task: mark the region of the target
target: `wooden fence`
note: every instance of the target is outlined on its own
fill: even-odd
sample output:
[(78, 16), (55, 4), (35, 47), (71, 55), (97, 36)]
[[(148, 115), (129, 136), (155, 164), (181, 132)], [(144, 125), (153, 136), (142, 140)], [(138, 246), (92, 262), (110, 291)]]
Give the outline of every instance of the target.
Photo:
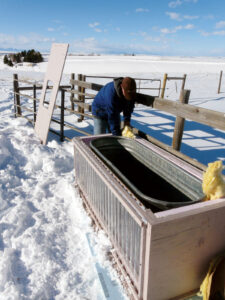
[(184, 74), (183, 77), (169, 77), (167, 73), (165, 73), (164, 76), (163, 81), (163, 85), (161, 91), (161, 98), (164, 98), (166, 87), (166, 85), (167, 81), (174, 80), (181, 80), (182, 82), (181, 90), (184, 90), (185, 85), (186, 81), (186, 76), (188, 75)]
[[(88, 100), (92, 100), (98, 91), (101, 89), (102, 85), (94, 83), (87, 83), (86, 79), (94, 78), (103, 79), (109, 80), (115, 78), (110, 76), (87, 76), (79, 73), (75, 81), (75, 75), (73, 72), (71, 75), (70, 85), (60, 86), (59, 90), (60, 98), (60, 105), (55, 104), (55, 108), (60, 109), (60, 120), (56, 120), (53, 116), (52, 122), (60, 124), (60, 132), (50, 129), (51, 132), (55, 134), (60, 136), (60, 140), (62, 141), (65, 139), (69, 140), (71, 139), (64, 135), (64, 127), (70, 128), (70, 129), (85, 135), (89, 135), (89, 133), (85, 131), (74, 126), (72, 126), (65, 122), (65, 113), (75, 114), (79, 116), (78, 122), (82, 122), (86, 118), (92, 118), (91, 111), (91, 104), (86, 102)], [(37, 97), (37, 91), (42, 89), (42, 85), (32, 81), (19, 79), (17, 74), (14, 74), (13, 78), (14, 96), (14, 105), (15, 117), (18, 116), (26, 118), (30, 123), (34, 124), (36, 120), (37, 107), (39, 99)], [(159, 96), (161, 89), (161, 79), (135, 78), (138, 85), (138, 90), (152, 90), (156, 91)], [(159, 85), (156, 87), (141, 87), (141, 83), (144, 81), (147, 81), (151, 83), (155, 82)], [(26, 104), (21, 104), (21, 99), (25, 99), (27, 98), (33, 100), (33, 106), (29, 108)], [(70, 94), (70, 106), (65, 105), (65, 98), (66, 94)], [(27, 117), (24, 113), (24, 111), (28, 112), (34, 116)], [(32, 95), (25, 94), (24, 91), (32, 91)], [(19, 84), (26, 84), (30, 86), (22, 86)], [(49, 90), (53, 87), (49, 86), (48, 88)], [(89, 88), (90, 92), (86, 92)], [(45, 102), (47, 105), (48, 103), (46, 100)]]
[[(179, 152), (181, 145), (185, 119), (187, 119), (206, 125), (222, 130), (225, 130), (225, 118), (224, 113), (190, 105), (188, 103), (190, 92), (191, 91), (183, 89), (186, 78), (184, 75), (179, 101), (173, 101), (154, 96), (138, 93), (136, 102), (144, 105), (176, 116), (173, 138), (171, 147), (165, 144), (137, 129), (138, 128), (133, 128), (133, 132), (174, 154), (178, 156), (201, 169), (205, 169), (204, 165)], [(69, 85), (60, 86), (59, 90), (60, 96), (60, 105), (55, 105), (56, 108), (60, 110), (60, 119), (58, 120), (52, 117), (52, 122), (59, 124), (60, 128), (59, 133), (51, 128), (50, 131), (60, 136), (60, 140), (63, 141), (64, 139), (71, 140), (69, 137), (65, 136), (64, 131), (65, 126), (83, 135), (91, 135), (91, 133), (71, 125), (65, 122), (65, 113), (74, 114), (79, 116), (78, 122), (82, 122), (86, 118), (93, 118), (91, 111), (91, 103), (97, 92), (102, 88), (101, 84), (86, 81), (87, 79), (102, 78), (111, 79), (112, 77), (87, 76), (79, 74), (75, 80), (75, 74), (72, 74)], [(21, 116), (27, 118), (30, 123), (34, 124), (36, 119), (37, 105), (39, 100), (37, 97), (37, 90), (42, 90), (42, 85), (32, 82), (18, 79), (18, 75), (14, 74), (13, 84), (14, 88), (14, 100), (15, 116)], [(24, 97), (33, 100), (33, 107), (27, 107), (25, 104), (21, 105), (21, 98)], [(70, 105), (65, 104), (65, 96), (66, 94), (70, 95)], [(28, 117), (24, 115), (23, 111), (28, 111), (33, 117)], [(32, 91), (33, 95), (24, 94), (23, 91)], [(29, 84), (29, 86), (20, 86), (19, 83)], [(135, 81), (148, 80), (138, 78)]]

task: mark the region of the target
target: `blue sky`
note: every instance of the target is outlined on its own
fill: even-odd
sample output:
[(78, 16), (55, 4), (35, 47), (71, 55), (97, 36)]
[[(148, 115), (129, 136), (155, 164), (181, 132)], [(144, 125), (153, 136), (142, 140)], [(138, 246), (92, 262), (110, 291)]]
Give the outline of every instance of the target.
[(108, 0), (59, 0), (0, 0), (0, 49), (13, 48), (24, 50), (33, 48), (42, 51), (49, 51), (53, 42), (60, 43), (70, 43), (69, 51), (77, 53), (120, 54), (128, 54), (132, 53), (139, 54), (164, 55), (195, 56), (225, 56), (225, 0), (132, 0), (128, 1)]

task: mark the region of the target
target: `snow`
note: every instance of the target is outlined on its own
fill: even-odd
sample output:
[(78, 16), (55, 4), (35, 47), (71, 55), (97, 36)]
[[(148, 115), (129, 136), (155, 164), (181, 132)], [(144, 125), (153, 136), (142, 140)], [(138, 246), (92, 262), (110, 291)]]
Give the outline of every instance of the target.
[[(46, 146), (41, 145), (30, 124), (24, 118), (14, 118), (12, 78), (14, 73), (18, 73), (20, 78), (26, 79), (43, 80), (47, 64), (46, 62), (34, 66), (22, 65), (12, 68), (5, 66), (2, 61), (4, 56), (0, 56), (0, 174), (1, 178), (0, 187), (0, 299), (58, 299), (105, 299), (105, 295), (97, 273), (100, 267), (107, 274), (121, 299), (128, 299), (126, 293), (112, 264), (107, 255), (112, 246), (103, 231), (96, 232), (91, 225), (91, 220), (84, 209), (78, 192), (74, 186), (73, 151), (73, 145), (69, 142), (60, 143), (56, 136), (49, 134), (49, 139)], [(217, 93), (219, 72), (225, 68), (224, 58), (197, 58), (132, 56), (78, 56), (68, 55), (62, 82), (68, 84), (71, 72), (92, 75), (103, 75), (116, 76), (127, 75), (143, 78), (163, 78), (164, 72), (171, 76), (182, 76), (187, 73), (186, 88), (191, 90), (190, 104), (218, 111), (225, 113), (225, 83), (223, 79), (220, 95)], [(186, 120), (182, 146), (181, 151), (205, 164), (218, 159), (225, 160), (225, 132)], [(168, 144), (171, 144), (175, 117), (164, 113), (138, 105), (135, 109), (132, 119), (132, 125)], [(180, 82), (168, 81), (166, 93), (166, 98), (174, 100), (179, 99)], [(73, 119), (77, 126), (86, 127), (92, 130), (92, 121), (86, 120), (81, 123), (76, 123), (77, 119)], [(146, 79), (145, 86), (150, 83)]]

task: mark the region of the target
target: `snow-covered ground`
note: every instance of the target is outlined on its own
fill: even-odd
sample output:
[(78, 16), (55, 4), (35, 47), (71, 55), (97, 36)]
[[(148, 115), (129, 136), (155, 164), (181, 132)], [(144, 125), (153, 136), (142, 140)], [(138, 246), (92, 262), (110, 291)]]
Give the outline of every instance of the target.
[[(12, 78), (13, 73), (18, 73), (20, 78), (27, 79), (43, 80), (47, 64), (46, 62), (31, 67), (26, 65), (10, 68), (4, 65), (0, 55), (0, 173), (1, 177), (0, 186), (0, 299), (41, 299), (45, 300), (54, 299), (105, 299), (104, 292), (98, 276), (99, 266), (112, 282), (108, 287), (111, 298), (122, 299), (127, 299), (126, 293), (123, 289), (116, 272), (113, 268), (107, 254), (111, 246), (109, 241), (103, 232), (96, 233), (91, 225), (91, 220), (83, 208), (81, 199), (74, 187), (73, 150), (73, 145), (69, 142), (60, 143), (56, 136), (50, 133), (47, 146), (41, 145), (30, 124), (24, 118), (14, 118)], [(218, 111), (225, 112), (225, 80), (222, 81), (221, 93), (217, 94), (220, 70), (225, 70), (225, 63), (223, 58), (198, 58), (130, 56), (76, 56), (68, 55), (65, 67), (62, 82), (68, 84), (71, 72), (78, 74), (119, 76), (128, 75), (139, 78), (162, 79), (165, 72), (170, 76), (182, 76), (187, 73), (186, 89), (191, 89), (190, 104)], [(186, 120), (185, 129), (181, 151), (205, 164), (220, 159), (225, 160), (225, 132)], [(135, 109), (132, 120), (132, 125), (170, 145), (175, 121), (173, 116), (139, 105)], [(167, 85), (166, 98), (174, 100), (178, 99), (181, 82), (177, 81), (169, 81)], [(84, 127), (92, 132), (92, 120), (86, 120), (79, 124), (74, 116), (73, 122), (78, 126)], [(146, 80), (144, 86), (151, 86), (150, 81)]]

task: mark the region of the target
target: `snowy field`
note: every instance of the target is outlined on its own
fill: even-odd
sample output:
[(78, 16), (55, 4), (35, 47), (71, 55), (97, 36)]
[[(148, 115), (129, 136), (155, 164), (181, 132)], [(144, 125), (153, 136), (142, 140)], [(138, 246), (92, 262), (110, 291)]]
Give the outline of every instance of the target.
[[(22, 300), (27, 299), (47, 300), (54, 299), (60, 300), (87, 299), (105, 299), (106, 292), (103, 288), (99, 279), (98, 273), (102, 272), (107, 280), (106, 288), (109, 295), (108, 299), (128, 299), (107, 255), (111, 247), (110, 243), (103, 232), (96, 233), (91, 225), (91, 221), (82, 206), (82, 201), (74, 187), (73, 150), (73, 145), (69, 142), (60, 143), (56, 135), (50, 134), (48, 144), (44, 146), (40, 144), (30, 124), (24, 118), (14, 118), (12, 78), (13, 73), (18, 73), (20, 79), (28, 79), (43, 80), (47, 64), (46, 62), (31, 67), (26, 65), (10, 68), (4, 65), (0, 53), (0, 172), (1, 176), (0, 189), (0, 299)], [(198, 58), (130, 56), (76, 56), (68, 55), (61, 83), (69, 84), (70, 73), (91, 75), (128, 76), (149, 79), (163, 79), (163, 74), (168, 72), (168, 76), (182, 76), (187, 73), (186, 89), (191, 89), (190, 104), (218, 111), (225, 113), (225, 78), (222, 82), (221, 93), (217, 94), (220, 70), (225, 71), (225, 58)], [(181, 151), (204, 164), (220, 159), (225, 161), (225, 132), (186, 120)], [(175, 118), (171, 115), (138, 105), (135, 109), (132, 119), (132, 125), (171, 146)], [(175, 100), (179, 98), (181, 82), (168, 81), (165, 98)], [(78, 126), (84, 127), (92, 133), (92, 121), (86, 120), (80, 124), (75, 117), (73, 121)], [(146, 79), (144, 86), (149, 86), (150, 82)]]

